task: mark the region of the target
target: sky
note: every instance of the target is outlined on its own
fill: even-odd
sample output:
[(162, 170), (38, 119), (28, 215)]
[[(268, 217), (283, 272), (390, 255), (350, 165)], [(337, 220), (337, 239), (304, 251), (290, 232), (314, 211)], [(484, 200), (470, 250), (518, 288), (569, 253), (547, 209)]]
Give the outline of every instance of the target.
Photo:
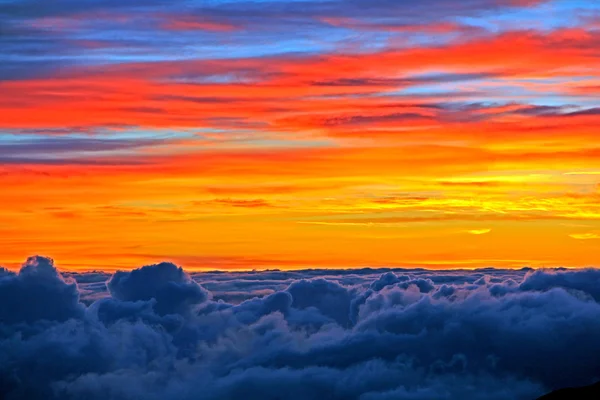
[(600, 266), (600, 2), (578, 0), (425, 0), (417, 2), (384, 0), (236, 0), (28, 1), (0, 0), (0, 264), (15, 269), (28, 255), (43, 254), (61, 260), (61, 268), (114, 270), (169, 260), (190, 269), (338, 268), (398, 266), (435, 268)]

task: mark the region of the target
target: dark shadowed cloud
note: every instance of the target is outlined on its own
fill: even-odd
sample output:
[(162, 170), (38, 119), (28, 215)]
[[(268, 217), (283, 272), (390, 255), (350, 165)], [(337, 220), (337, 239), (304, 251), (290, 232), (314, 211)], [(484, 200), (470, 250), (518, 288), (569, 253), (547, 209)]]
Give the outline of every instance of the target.
[(41, 320), (54, 321), (64, 321), (74, 317), (82, 316), (83, 307), (79, 302), (79, 295), (75, 281), (71, 279), (64, 279), (55, 268), (52, 259), (38, 256), (28, 258), (18, 274), (7, 273), (5, 269), (0, 278), (0, 321), (6, 324), (29, 323)]
[(161, 263), (154, 265), (147, 266), (128, 272), (120, 271), (115, 273), (107, 283), (108, 288), (112, 296), (116, 299), (124, 301), (147, 301), (152, 299), (156, 300), (155, 309), (160, 315), (190, 312), (190, 308), (207, 300), (209, 293), (191, 279), (182, 269), (171, 263)]
[[(31, 257), (18, 274), (0, 269), (0, 392), (5, 399), (233, 399), (320, 398), (343, 399), (531, 399), (556, 387), (586, 384), (599, 378), (600, 312), (597, 270), (520, 270), (430, 271), (419, 269), (308, 270), (225, 273), (214, 272), (189, 275), (175, 264), (163, 263), (111, 275), (97, 272), (60, 274), (49, 258)], [(87, 293), (86, 306), (78, 300), (81, 291)], [(220, 294), (212, 298), (203, 285)], [(106, 283), (110, 292), (99, 288)]]

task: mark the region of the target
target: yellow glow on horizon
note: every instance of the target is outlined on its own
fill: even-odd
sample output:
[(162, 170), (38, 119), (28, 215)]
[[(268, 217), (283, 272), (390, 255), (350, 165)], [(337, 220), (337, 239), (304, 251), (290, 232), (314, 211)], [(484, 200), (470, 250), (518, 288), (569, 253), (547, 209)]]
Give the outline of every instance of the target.
[(490, 229), (476, 229), (472, 230), (468, 230), (467, 232), (474, 235), (481, 235), (489, 233), (493, 230)]
[(594, 233), (581, 233), (577, 234), (570, 234), (569, 236), (575, 239), (584, 240), (600, 239), (600, 234)]

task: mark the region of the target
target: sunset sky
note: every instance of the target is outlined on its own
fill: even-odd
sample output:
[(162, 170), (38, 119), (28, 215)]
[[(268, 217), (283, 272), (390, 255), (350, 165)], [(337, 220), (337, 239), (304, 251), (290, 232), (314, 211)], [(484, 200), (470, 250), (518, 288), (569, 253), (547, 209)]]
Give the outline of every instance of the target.
[(167, 260), (191, 269), (224, 269), (397, 266), (433, 268), (600, 266), (600, 2), (579, 0), (254, 0), (1, 1), (0, 15), (0, 264), (14, 269), (30, 255), (41, 254), (58, 259), (61, 268), (114, 270)]

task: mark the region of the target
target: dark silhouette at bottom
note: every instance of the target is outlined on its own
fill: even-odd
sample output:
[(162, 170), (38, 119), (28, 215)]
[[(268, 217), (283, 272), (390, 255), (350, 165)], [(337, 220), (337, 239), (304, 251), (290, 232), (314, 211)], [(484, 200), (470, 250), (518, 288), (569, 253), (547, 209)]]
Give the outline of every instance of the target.
[(573, 388), (565, 388), (557, 390), (538, 398), (537, 400), (596, 400), (600, 399), (600, 382), (588, 386)]

